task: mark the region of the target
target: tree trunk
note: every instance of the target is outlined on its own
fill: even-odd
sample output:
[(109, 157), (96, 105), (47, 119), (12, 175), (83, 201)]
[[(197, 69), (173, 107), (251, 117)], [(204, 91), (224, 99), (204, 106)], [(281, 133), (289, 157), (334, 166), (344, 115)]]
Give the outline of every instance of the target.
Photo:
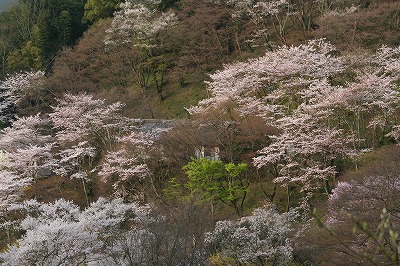
[(88, 206), (90, 206), (89, 201), (88, 195), (86, 187), (84, 178), (81, 178), (84, 192), (87, 205)]
[(287, 192), (286, 190), (287, 194), (287, 199), (286, 212), (288, 212), (290, 207), (290, 196), (291, 194), (290, 189), (288, 184), (287, 186)]

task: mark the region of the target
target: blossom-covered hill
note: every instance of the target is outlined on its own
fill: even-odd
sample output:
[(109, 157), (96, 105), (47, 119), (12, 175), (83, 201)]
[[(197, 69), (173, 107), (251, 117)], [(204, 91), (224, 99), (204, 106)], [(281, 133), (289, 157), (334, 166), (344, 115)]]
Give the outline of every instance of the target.
[(399, 31), (400, 5), (398, 1), (358, 0), (145, 0), (29, 1), (21, 0), (0, 15), (1, 82), (0, 87), (0, 265), (323, 265), (399, 265), (399, 169), (396, 163), (399, 156), (400, 124), (400, 60)]

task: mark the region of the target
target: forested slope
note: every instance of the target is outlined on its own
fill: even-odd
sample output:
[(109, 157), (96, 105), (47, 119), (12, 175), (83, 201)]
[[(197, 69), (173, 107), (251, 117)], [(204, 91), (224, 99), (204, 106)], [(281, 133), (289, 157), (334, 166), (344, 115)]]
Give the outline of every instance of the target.
[(0, 138), (0, 264), (7, 265), (399, 265), (399, 175), (397, 163), (400, 134), (400, 29), (400, 2), (389, 0), (200, 0), (95, 0), (79, 1), (39, 0), (29, 1), (21, 0), (0, 14), (0, 49), (1, 53), (0, 116), (2, 127)]

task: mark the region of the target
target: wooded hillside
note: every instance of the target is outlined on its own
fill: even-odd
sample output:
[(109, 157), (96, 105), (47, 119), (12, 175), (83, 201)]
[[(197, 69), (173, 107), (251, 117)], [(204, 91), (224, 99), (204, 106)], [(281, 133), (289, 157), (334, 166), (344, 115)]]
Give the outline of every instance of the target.
[(400, 178), (398, 165), (400, 132), (400, 2), (392, 0), (32, 0), (20, 0), (0, 14), (0, 50), (1, 54), (0, 91), (0, 265), (334, 265), (399, 265), (400, 245), (399, 200)]

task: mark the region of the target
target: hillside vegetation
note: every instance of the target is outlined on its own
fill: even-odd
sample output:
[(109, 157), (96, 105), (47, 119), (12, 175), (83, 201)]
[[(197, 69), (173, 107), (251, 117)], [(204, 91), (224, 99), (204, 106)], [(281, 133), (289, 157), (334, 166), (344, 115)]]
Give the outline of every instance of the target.
[(400, 105), (400, 2), (392, 0), (94, 0), (20, 0), (0, 14), (0, 54), (1, 58), (0, 89), (0, 265), (367, 265), (400, 265), (399, 175)]

